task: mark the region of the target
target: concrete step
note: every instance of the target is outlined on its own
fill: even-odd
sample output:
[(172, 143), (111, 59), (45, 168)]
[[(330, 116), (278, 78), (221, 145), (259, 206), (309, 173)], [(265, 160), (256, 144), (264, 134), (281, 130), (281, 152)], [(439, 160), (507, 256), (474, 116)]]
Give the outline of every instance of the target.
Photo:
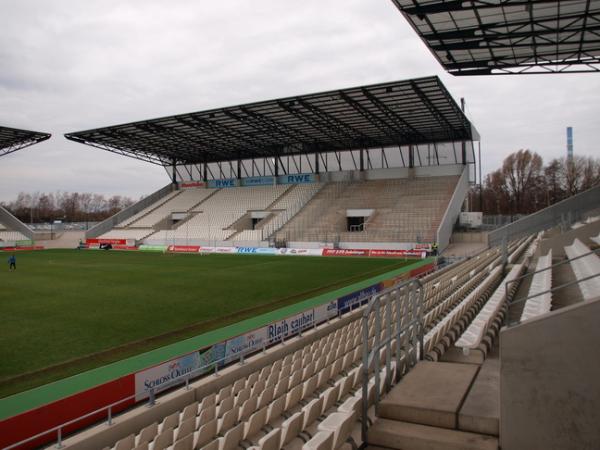
[(381, 447), (400, 450), (498, 450), (498, 439), (494, 437), (472, 433), (403, 422), (384, 419), (378, 419), (368, 430), (368, 446)]
[(417, 364), (389, 393), (379, 404), (378, 416), (382, 418), (451, 429), (456, 429), (458, 425), (458, 413), (479, 369), (478, 365), (468, 364), (432, 362), (422, 361)]
[(459, 413), (458, 422), (458, 429), (464, 431), (499, 436), (500, 398), (500, 361), (497, 359), (488, 359), (482, 366), (469, 392)]

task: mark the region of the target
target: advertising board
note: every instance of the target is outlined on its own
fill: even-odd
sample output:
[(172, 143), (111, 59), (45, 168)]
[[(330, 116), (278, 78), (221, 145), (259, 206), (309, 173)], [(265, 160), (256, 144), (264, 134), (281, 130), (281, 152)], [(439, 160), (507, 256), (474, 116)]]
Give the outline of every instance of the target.
[(267, 185), (271, 185), (275, 184), (276, 178), (272, 176), (259, 176), (257, 177), (253, 177), (245, 178), (241, 180), (243, 186), (252, 186)]
[(323, 249), (312, 249), (290, 248), (279, 248), (276, 253), (280, 255), (295, 256), (323, 256)]
[(369, 256), (369, 250), (365, 249), (329, 249), (325, 248), (327, 249), (323, 249), (323, 256)]
[(279, 184), (305, 184), (314, 183), (318, 181), (318, 175), (312, 174), (291, 174), (289, 175), (283, 175), (278, 177)]
[(138, 250), (140, 251), (157, 252), (163, 252), (167, 251), (168, 246), (162, 245), (146, 245), (144, 244), (139, 246)]
[(200, 246), (186, 246), (174, 245), (170, 245), (167, 250), (168, 252), (175, 253), (198, 253), (200, 250)]
[(406, 257), (417, 257), (422, 258), (426, 257), (426, 252), (423, 250), (385, 250), (373, 249), (369, 251), (369, 257), (385, 257), (389, 258)]
[(127, 245), (127, 240), (125, 239), (115, 239), (97, 238), (94, 238), (90, 239), (86, 239), (86, 244), (102, 244), (121, 245)]
[(183, 182), (179, 184), (180, 187), (185, 189), (186, 188), (197, 188), (204, 187), (207, 185), (203, 182), (199, 181), (189, 181), (187, 182)]
[(201, 360), (199, 352), (194, 352), (139, 372), (135, 373), (135, 382), (136, 402), (148, 397), (150, 389), (154, 389), (155, 394), (173, 385), (174, 382), (181, 380), (187, 375), (201, 367)]
[(234, 247), (206, 247), (202, 246), (199, 250), (200, 253), (216, 253), (229, 254), (233, 254), (237, 252), (237, 249)]
[(224, 358), (224, 364), (240, 358), (241, 353), (242, 354), (248, 353), (249, 351), (262, 348), (263, 344), (268, 345), (267, 338), (267, 328), (264, 327), (233, 338), (226, 341), (224, 353), (221, 357)]
[(308, 325), (313, 323), (314, 315), (314, 309), (311, 309), (289, 317), (271, 324), (267, 326), (267, 333), (266, 337), (269, 342), (276, 342), (281, 339), (281, 336), (286, 337), (297, 334), (300, 330), (305, 328)]
[(355, 292), (348, 294), (337, 299), (337, 308), (339, 312), (344, 313), (348, 311), (357, 307), (365, 302), (372, 296), (383, 290), (383, 283), (379, 283), (372, 285)]
[(229, 178), (231, 179), (225, 179), (209, 180), (206, 185), (210, 188), (228, 188), (235, 187), (239, 186), (239, 180), (234, 178)]
[(242, 254), (255, 254), (270, 255), (274, 255), (278, 254), (278, 252), (276, 248), (271, 248), (251, 247), (237, 247), (237, 253)]

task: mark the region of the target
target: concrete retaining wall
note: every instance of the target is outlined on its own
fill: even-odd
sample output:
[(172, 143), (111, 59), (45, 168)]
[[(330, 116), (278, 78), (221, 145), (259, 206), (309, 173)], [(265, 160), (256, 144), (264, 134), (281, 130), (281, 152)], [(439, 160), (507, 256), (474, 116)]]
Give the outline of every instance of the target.
[(600, 315), (600, 297), (594, 300), (564, 308), (502, 331), (500, 335), (501, 381), (501, 408), (500, 431), (501, 449), (506, 450), (534, 450), (599, 449), (600, 443), (600, 329), (598, 322)]

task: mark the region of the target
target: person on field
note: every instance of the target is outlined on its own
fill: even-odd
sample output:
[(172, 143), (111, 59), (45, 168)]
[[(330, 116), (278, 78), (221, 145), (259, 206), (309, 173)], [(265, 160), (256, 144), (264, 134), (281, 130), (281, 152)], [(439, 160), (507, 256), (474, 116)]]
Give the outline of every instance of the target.
[(9, 270), (10, 271), (12, 271), (16, 270), (16, 258), (14, 254), (8, 258)]

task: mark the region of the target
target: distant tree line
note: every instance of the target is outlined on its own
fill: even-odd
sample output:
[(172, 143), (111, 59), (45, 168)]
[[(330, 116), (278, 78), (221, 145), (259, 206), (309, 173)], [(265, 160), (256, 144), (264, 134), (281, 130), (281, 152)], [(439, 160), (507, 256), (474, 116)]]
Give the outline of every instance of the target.
[(38, 192), (32, 194), (21, 192), (14, 201), (1, 204), (20, 220), (27, 223), (38, 223), (51, 222), (58, 220), (65, 222), (87, 222), (102, 221), (134, 203), (131, 198), (117, 195), (108, 198), (99, 194), (71, 192), (42, 193)]
[(503, 214), (507, 215), (524, 214), (529, 214), (546, 207), (571, 196), (600, 184), (600, 159), (591, 157), (575, 156), (570, 160), (565, 157), (551, 160), (548, 165), (544, 165), (542, 157), (538, 154), (529, 150), (519, 150), (506, 158), (503, 162), (502, 167), (486, 176), (482, 186), (473, 188), (470, 193), (470, 201), (473, 206), (472, 210), (477, 210), (481, 200), (483, 214)]

